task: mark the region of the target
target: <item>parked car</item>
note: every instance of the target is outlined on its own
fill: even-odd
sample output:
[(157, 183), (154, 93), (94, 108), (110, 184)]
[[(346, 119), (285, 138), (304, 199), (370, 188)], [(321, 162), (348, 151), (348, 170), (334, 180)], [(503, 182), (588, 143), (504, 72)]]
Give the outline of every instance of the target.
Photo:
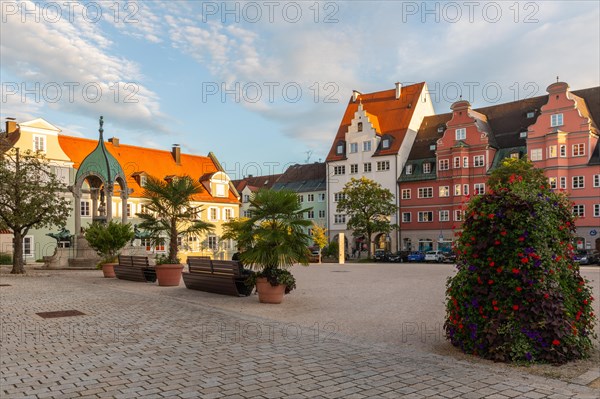
[(388, 262), (393, 262), (397, 263), (406, 262), (408, 261), (408, 257), (409, 251), (398, 251), (395, 253), (389, 253), (388, 256)]
[(457, 258), (455, 253), (453, 252), (442, 252), (442, 262), (445, 263), (455, 263)]
[(387, 251), (380, 249), (376, 249), (373, 256), (375, 262), (388, 262), (389, 260), (390, 253)]
[(582, 265), (590, 265), (595, 264), (599, 262), (599, 259), (598, 252), (594, 250), (580, 250), (575, 253), (574, 257), (574, 261), (577, 262)]
[(410, 253), (407, 258), (408, 262), (424, 262), (425, 260), (425, 254), (422, 252), (418, 251), (414, 251)]
[(440, 251), (429, 251), (425, 253), (424, 261), (429, 262), (434, 262), (441, 263), (442, 261), (442, 252)]

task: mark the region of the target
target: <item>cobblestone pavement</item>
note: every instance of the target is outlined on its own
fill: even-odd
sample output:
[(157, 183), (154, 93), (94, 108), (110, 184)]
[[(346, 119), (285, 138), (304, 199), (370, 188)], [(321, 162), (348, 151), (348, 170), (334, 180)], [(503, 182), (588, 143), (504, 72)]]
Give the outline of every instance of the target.
[[(396, 348), (384, 345), (360, 344), (333, 332), (327, 323), (308, 329), (294, 323), (278, 323), (254, 316), (242, 317), (233, 313), (169, 295), (169, 291), (185, 289), (181, 287), (166, 288), (125, 281), (83, 278), (75, 274), (47, 277), (2, 277), (0, 291), (1, 322), (0, 327), (0, 398), (71, 398), (75, 397), (98, 398), (346, 398), (598, 398), (599, 391), (587, 387), (520, 373), (513, 370), (501, 370), (422, 352)], [(43, 319), (35, 313), (72, 309), (84, 312), (83, 316)]]

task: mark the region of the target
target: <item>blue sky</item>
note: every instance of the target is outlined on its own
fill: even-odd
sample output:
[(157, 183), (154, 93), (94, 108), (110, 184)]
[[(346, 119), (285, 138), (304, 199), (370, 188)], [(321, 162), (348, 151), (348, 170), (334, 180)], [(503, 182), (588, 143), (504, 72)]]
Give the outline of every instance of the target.
[(21, 122), (39, 116), (60, 127), (65, 134), (97, 138), (98, 116), (104, 115), (106, 135), (119, 137), (122, 143), (169, 149), (172, 143), (179, 143), (185, 152), (203, 154), (213, 151), (232, 177), (281, 171), (286, 165), (325, 159), (353, 88), (363, 92), (391, 89), (395, 83), (428, 82), (438, 114), (448, 112), (449, 106), (462, 93), (476, 108), (546, 93), (545, 88), (559, 76), (574, 89), (600, 85), (600, 7), (598, 1), (580, 2), (541, 1), (537, 2), (386, 2), (370, 1), (242, 2), (170, 1), (130, 2), (114, 1), (86, 3), (2, 1), (1, 47), (2, 117), (17, 117)]

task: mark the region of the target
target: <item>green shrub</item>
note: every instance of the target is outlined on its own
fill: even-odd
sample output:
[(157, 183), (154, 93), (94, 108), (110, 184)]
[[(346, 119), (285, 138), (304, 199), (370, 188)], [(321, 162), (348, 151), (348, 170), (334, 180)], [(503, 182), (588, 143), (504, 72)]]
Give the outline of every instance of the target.
[(12, 257), (10, 254), (6, 253), (0, 253), (0, 265), (12, 265)]
[(499, 361), (564, 363), (570, 360), (588, 357), (593, 346), (595, 316), (592, 311), (591, 289), (580, 275), (579, 267), (573, 260), (573, 245), (575, 222), (571, 211), (572, 205), (565, 194), (551, 191), (542, 172), (533, 168), (530, 162), (510, 160), (496, 171), (489, 180), (490, 190), (486, 194), (473, 197), (467, 204), (462, 232), (456, 232), (457, 274), (448, 280), (445, 329), (447, 338), (464, 352)]

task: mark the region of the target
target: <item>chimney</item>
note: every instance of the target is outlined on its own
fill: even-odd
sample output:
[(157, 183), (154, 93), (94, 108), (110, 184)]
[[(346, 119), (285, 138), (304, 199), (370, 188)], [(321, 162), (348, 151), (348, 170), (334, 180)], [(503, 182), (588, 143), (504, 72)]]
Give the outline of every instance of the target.
[(18, 126), (15, 118), (9, 117), (7, 117), (6, 120), (6, 129), (5, 129), (7, 134), (10, 134), (17, 130), (17, 126)]
[(395, 97), (396, 99), (400, 99), (401, 93), (402, 84), (400, 82), (396, 82), (395, 85)]
[(358, 91), (357, 90), (353, 90), (352, 94), (353, 102), (356, 102), (358, 98), (358, 97), (361, 93)]
[(177, 165), (180, 165), (181, 163), (181, 152), (179, 144), (173, 144), (172, 149), (172, 154), (173, 158)]
[(113, 137), (108, 140), (108, 141), (113, 144), (114, 147), (119, 147), (120, 142), (118, 138), (117, 137)]

